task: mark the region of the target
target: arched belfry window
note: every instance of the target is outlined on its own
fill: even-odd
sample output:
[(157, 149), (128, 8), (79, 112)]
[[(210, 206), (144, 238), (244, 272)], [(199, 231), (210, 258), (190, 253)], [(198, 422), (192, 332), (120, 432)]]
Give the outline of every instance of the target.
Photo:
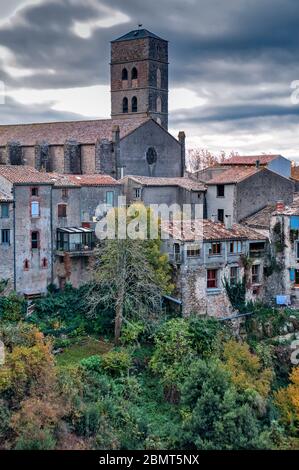
[(137, 112), (138, 108), (138, 105), (137, 98), (135, 95), (132, 99), (132, 112)]
[(156, 102), (156, 111), (160, 113), (162, 112), (162, 101), (160, 96), (158, 96)]
[(123, 68), (122, 73), (122, 80), (128, 80), (128, 72), (126, 68)]
[(131, 72), (131, 78), (132, 80), (136, 80), (138, 77), (138, 72), (136, 68), (137, 67), (133, 67), (132, 71)]
[(157, 70), (157, 88), (161, 88), (161, 71), (159, 67)]
[(125, 97), (123, 99), (123, 113), (128, 113), (128, 99), (129, 98)]

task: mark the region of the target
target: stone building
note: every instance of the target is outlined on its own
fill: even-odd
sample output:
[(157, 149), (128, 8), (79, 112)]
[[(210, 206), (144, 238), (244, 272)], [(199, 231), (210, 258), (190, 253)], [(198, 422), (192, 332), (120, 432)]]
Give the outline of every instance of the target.
[(190, 213), (191, 217), (206, 217), (206, 186), (202, 183), (186, 177), (178, 178), (147, 177), (137, 176), (127, 176), (120, 181), (123, 185), (124, 191), (128, 204), (137, 202), (141, 202), (146, 206), (155, 204), (158, 205), (165, 204), (169, 207), (176, 205), (183, 211), (185, 205), (190, 205)]
[(111, 43), (111, 119), (84, 121), (41, 123), (22, 125), (0, 125), (0, 164), (29, 165), (39, 170), (70, 174), (91, 174), (95, 173), (106, 174), (118, 179), (126, 175), (133, 175), (171, 177), (179, 177), (184, 175), (185, 163), (185, 134), (181, 131), (177, 140), (168, 131), (168, 42), (145, 30), (133, 31)]
[(85, 175), (82, 180), (72, 176), (40, 172), (28, 166), (0, 165), (0, 184), (1, 206), (0, 229), (1, 233), (0, 246), (0, 279), (8, 279), (13, 289), (28, 296), (39, 295), (46, 292), (50, 283), (62, 288), (67, 280), (77, 287), (89, 279), (88, 262), (94, 246), (94, 216), (98, 204), (114, 205), (121, 192), (121, 185), (108, 175)]
[(257, 231), (239, 224), (230, 225), (229, 219), (227, 219), (226, 225), (208, 220), (191, 221), (189, 225), (182, 227), (181, 222), (173, 222), (163, 225), (163, 251), (168, 253), (170, 261), (174, 267), (178, 294), (182, 302), (182, 310), (184, 315), (196, 314), (217, 317), (229, 316), (233, 310), (223, 283), (226, 278), (231, 285), (241, 281), (245, 276), (246, 282), (246, 299), (254, 301), (263, 297), (264, 270), (267, 260), (267, 238)]
[(224, 160), (224, 161), (219, 164), (224, 167), (237, 166), (253, 166), (264, 167), (287, 178), (291, 178), (292, 166), (291, 161), (281, 155), (268, 155), (262, 154), (264, 155), (242, 156), (236, 155)]
[(208, 168), (197, 173), (198, 179), (204, 182), (207, 187), (207, 215), (209, 219), (213, 218), (221, 222), (225, 221), (225, 216), (228, 215), (232, 217), (232, 221), (237, 223), (255, 213), (271, 203), (275, 204), (277, 200), (283, 200), (286, 204), (290, 204), (293, 199), (294, 185), (292, 181), (264, 167), (246, 166), (241, 165), (237, 166), (225, 167), (220, 165), (215, 167)]

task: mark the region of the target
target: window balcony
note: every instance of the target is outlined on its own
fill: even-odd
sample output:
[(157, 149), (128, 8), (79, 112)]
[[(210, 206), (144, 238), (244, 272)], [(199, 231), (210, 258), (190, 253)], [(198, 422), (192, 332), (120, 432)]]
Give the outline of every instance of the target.
[(69, 228), (61, 228), (57, 229), (57, 255), (63, 255), (68, 252), (71, 256), (87, 256), (91, 254), (95, 246), (95, 241), (94, 232), (92, 229), (83, 227), (73, 227)]

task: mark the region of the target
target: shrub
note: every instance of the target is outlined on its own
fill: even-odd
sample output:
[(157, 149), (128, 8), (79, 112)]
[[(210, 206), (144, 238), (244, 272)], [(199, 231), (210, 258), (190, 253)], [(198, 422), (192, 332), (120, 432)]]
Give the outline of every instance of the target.
[(113, 375), (122, 375), (128, 372), (132, 364), (132, 359), (129, 353), (125, 350), (112, 350), (102, 356), (102, 365), (103, 369)]

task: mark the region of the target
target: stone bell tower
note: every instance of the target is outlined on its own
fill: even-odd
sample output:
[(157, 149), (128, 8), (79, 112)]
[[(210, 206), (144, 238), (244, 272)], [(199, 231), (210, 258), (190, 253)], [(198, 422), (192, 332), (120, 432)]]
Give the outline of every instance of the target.
[(137, 117), (143, 117), (150, 116), (166, 129), (168, 128), (168, 42), (145, 29), (138, 29), (127, 34), (111, 42), (111, 117), (115, 119)]

